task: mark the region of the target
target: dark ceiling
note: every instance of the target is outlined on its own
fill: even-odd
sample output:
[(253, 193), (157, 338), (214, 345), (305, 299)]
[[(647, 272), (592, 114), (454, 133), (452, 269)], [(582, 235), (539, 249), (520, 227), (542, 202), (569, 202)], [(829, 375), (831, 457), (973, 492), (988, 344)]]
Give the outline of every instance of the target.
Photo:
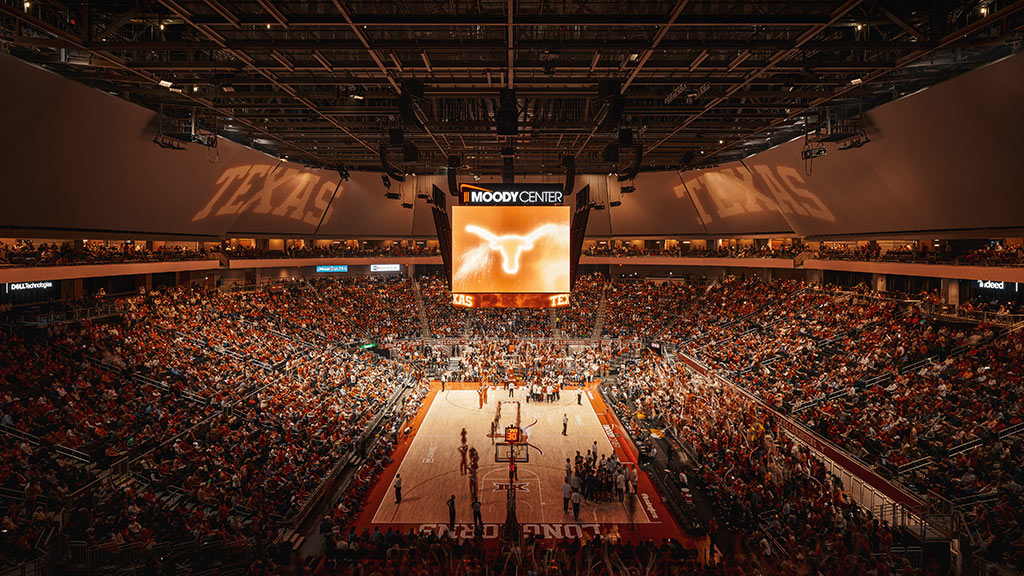
[[(635, 157), (636, 145), (622, 149), (619, 169), (607, 162), (602, 151), (626, 129), (641, 146), (643, 171), (734, 160), (810, 131), (836, 140), (856, 131), (860, 112), (1021, 49), (1024, 0), (972, 2), (794, 1), (653, 1), (479, 0), (383, 1), (159, 0), (151, 2), (63, 2), (56, 0), (0, 0), (0, 49), (163, 113), (164, 132), (187, 139), (195, 127), (309, 165), (380, 170), (380, 146), (393, 128), (404, 128), (405, 141), (418, 148), (418, 160), (403, 163), (403, 152), (391, 146), (390, 161), (408, 172), (439, 173), (454, 154), (472, 174), (499, 173), (502, 148), (514, 147), (516, 173), (561, 172), (562, 156), (574, 156), (579, 172), (619, 171)], [(519, 136), (499, 137), (496, 127), (501, 88), (514, 88)], [(422, 97), (409, 97), (422, 81)]]

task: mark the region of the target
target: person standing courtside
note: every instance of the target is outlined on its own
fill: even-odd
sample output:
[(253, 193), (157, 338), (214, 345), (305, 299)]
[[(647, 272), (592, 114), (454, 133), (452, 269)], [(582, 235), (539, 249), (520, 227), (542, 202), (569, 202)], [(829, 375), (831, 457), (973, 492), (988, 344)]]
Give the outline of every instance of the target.
[(567, 477), (562, 486), (563, 504), (563, 512), (568, 514), (568, 509), (572, 495), (572, 489), (569, 483), (569, 478)]
[(402, 499), (402, 492), (401, 494), (402, 486), (402, 480), (400, 474), (396, 474), (395, 482), (394, 484), (396, 503), (400, 503)]
[(571, 496), (571, 501), (572, 503), (574, 520), (578, 521), (579, 519), (580, 504), (582, 499), (579, 491), (574, 491)]
[(562, 421), (563, 427), (562, 435), (567, 437), (567, 428), (568, 420), (567, 416), (564, 412)]
[(481, 504), (479, 500), (475, 500), (472, 505), (473, 519), (474, 527), (478, 526), (482, 527), (483, 525), (481, 513)]
[(456, 515), (455, 501), (455, 497), (453, 493), (450, 497), (447, 502), (448, 509), (449, 513), (449, 529), (454, 531)]

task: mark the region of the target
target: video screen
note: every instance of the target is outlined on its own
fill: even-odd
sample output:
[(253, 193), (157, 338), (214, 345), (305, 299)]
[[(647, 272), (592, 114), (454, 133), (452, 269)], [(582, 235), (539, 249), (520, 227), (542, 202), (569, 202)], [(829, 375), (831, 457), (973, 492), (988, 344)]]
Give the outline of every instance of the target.
[(452, 208), (452, 291), (456, 293), (569, 293), (570, 287), (570, 208), (566, 206), (457, 206)]

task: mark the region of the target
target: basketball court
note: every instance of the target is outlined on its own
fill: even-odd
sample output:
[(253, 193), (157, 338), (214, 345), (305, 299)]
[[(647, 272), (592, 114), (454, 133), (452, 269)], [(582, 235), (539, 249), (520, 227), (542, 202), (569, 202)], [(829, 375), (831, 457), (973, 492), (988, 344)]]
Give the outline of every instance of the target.
[[(618, 537), (627, 540), (673, 537), (690, 547), (700, 547), (678, 529), (644, 471), (639, 471), (638, 491), (626, 495), (623, 501), (583, 502), (578, 520), (563, 510), (562, 490), (566, 459), (592, 450), (596, 441), (598, 456), (616, 454), (628, 468), (636, 463), (636, 452), (592, 384), (581, 390), (578, 404), (576, 388), (563, 390), (559, 400), (551, 402), (527, 402), (525, 389), (519, 388), (511, 399), (506, 390), (496, 387), (489, 388), (486, 402), (481, 409), (478, 383), (447, 383), (444, 392), (436, 381), (411, 426), (415, 429), (401, 440), (394, 461), (381, 475), (356, 525), (360, 527), (449, 533), (447, 499), (454, 494), (456, 505), (456, 536), (473, 537), (470, 474), (460, 471), (461, 429), (466, 428), (466, 444), (478, 453), (478, 496), (482, 506), (485, 539), (497, 539), (506, 518), (506, 503), (509, 487), (509, 445), (502, 445), (505, 427), (518, 423), (527, 443), (516, 449), (517, 479), (515, 483), (518, 520), (524, 534), (536, 534), (555, 539), (595, 536)], [(402, 476), (402, 502), (396, 503), (394, 487), (396, 473)], [(501, 403), (499, 433), (492, 438), (492, 425)], [(567, 435), (562, 435), (563, 413), (568, 418)]]

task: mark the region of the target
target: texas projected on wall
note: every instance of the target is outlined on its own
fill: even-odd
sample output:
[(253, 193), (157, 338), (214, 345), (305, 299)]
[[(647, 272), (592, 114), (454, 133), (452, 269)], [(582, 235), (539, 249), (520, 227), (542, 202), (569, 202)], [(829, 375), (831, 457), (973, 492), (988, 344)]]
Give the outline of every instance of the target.
[(453, 208), (452, 242), (453, 246), (453, 293), (552, 293), (569, 292), (569, 208), (562, 206), (526, 207), (461, 206)]

